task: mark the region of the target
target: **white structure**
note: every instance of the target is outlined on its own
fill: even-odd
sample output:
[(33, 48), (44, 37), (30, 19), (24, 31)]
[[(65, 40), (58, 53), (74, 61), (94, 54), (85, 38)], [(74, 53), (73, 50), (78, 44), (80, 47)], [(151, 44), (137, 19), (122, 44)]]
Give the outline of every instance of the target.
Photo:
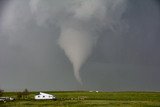
[(56, 97), (50, 94), (40, 92), (40, 94), (39, 95), (35, 95), (35, 100), (56, 100)]

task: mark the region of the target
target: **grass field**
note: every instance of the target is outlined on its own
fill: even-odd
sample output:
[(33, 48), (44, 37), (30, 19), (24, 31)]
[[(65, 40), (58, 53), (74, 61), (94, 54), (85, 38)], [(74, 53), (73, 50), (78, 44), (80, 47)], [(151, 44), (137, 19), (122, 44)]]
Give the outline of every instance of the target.
[[(73, 91), (69, 92), (70, 91), (61, 92), (58, 91), (54, 92), (45, 92), (51, 94), (52, 94), (56, 96), (58, 100), (56, 101), (44, 101), (46, 100), (39, 101), (35, 101), (34, 99), (34, 95), (38, 94), (38, 92), (30, 92), (30, 93), (27, 99), (16, 100), (12, 102), (0, 103), (0, 107), (160, 107), (160, 92), (98, 92), (100, 93), (92, 92), (77, 92)], [(8, 96), (16, 98), (16, 93), (12, 92), (7, 92), (2, 96)]]

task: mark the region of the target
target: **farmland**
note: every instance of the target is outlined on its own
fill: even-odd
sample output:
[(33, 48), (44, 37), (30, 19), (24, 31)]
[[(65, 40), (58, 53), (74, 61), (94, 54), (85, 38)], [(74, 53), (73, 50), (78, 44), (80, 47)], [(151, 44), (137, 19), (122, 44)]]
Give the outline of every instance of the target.
[(49, 91), (45, 93), (47, 93), (55, 95), (57, 97), (57, 101), (47, 100), (49, 101), (44, 100), (40, 101), (35, 101), (34, 99), (34, 95), (38, 94), (38, 92), (30, 92), (27, 98), (19, 99), (16, 98), (17, 96), (17, 93), (15, 92), (6, 92), (2, 95), (5, 96), (13, 97), (17, 100), (10, 102), (5, 102), (7, 103), (0, 102), (0, 107), (160, 107), (160, 92), (97, 92), (99, 93), (94, 92), (80, 91), (75, 92), (77, 91)]

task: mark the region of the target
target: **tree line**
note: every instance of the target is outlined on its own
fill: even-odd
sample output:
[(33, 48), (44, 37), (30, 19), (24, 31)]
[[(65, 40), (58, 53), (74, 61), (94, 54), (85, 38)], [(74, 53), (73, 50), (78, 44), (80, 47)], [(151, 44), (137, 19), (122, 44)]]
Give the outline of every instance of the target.
[[(16, 98), (20, 100), (21, 99), (28, 99), (29, 93), (28, 89), (25, 89), (21, 92), (17, 92), (16, 94)], [(1, 98), (4, 94), (4, 90), (0, 89), (0, 96)]]

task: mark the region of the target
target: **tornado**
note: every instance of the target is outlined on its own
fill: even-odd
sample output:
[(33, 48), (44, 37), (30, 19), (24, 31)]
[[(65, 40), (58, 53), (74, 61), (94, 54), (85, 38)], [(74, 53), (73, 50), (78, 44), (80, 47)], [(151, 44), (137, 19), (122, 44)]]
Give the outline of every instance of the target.
[[(126, 6), (122, 6), (124, 2), (124, 0), (112, 0), (114, 1), (106, 0), (79, 0), (79, 1), (75, 3), (79, 4), (73, 8), (72, 12), (73, 16), (69, 18), (72, 19), (67, 21), (69, 22), (62, 23), (61, 27), (61, 31), (58, 43), (63, 50), (64, 50), (65, 54), (69, 59), (73, 66), (75, 78), (76, 78), (78, 82), (82, 84), (83, 83), (80, 75), (80, 71), (82, 66), (87, 60), (91, 54), (94, 46), (96, 46), (96, 43), (99, 37), (99, 35), (94, 35), (95, 30), (99, 29), (102, 27), (100, 26), (105, 26), (113, 30), (113, 26), (116, 26), (118, 24), (124, 9), (123, 7), (120, 11), (116, 8), (120, 6), (124, 7)], [(115, 17), (113, 17), (113, 12), (116, 13)], [(92, 22), (93, 19), (96, 23), (96, 24)], [(86, 25), (88, 24), (92, 26), (90, 26)]]
[[(73, 16), (70, 18), (73, 20), (69, 20), (69, 22), (62, 23), (61, 27), (61, 31), (58, 43), (59, 43), (60, 46), (64, 51), (66, 55), (69, 59), (73, 66), (74, 72), (75, 77), (80, 84), (82, 84), (83, 83), (80, 75), (80, 70), (82, 66), (86, 61), (90, 55), (92, 51), (92, 50), (96, 43), (96, 37), (92, 35), (92, 33), (89, 27), (85, 22), (88, 23), (94, 17), (99, 19), (98, 16), (98, 14), (101, 19), (104, 17), (105, 13), (105, 6), (104, 6), (102, 1), (95, 0), (89, 1), (91, 0), (87, 0), (85, 1), (81, 0), (76, 3), (81, 4), (82, 5), (77, 5), (73, 11)], [(86, 26), (86, 30), (85, 28)]]
[(61, 34), (59, 40), (59, 44), (62, 49), (64, 49), (64, 51), (66, 55), (69, 59), (73, 65), (74, 70), (74, 74), (77, 80), (82, 84), (82, 80), (80, 76), (80, 73), (79, 72), (82, 65), (82, 63), (83, 65), (91, 53), (92, 52), (93, 44), (94, 46), (92, 38), (88, 32), (81, 30), (83, 31), (76, 30), (78, 29), (70, 28), (63, 28), (61, 32)]

